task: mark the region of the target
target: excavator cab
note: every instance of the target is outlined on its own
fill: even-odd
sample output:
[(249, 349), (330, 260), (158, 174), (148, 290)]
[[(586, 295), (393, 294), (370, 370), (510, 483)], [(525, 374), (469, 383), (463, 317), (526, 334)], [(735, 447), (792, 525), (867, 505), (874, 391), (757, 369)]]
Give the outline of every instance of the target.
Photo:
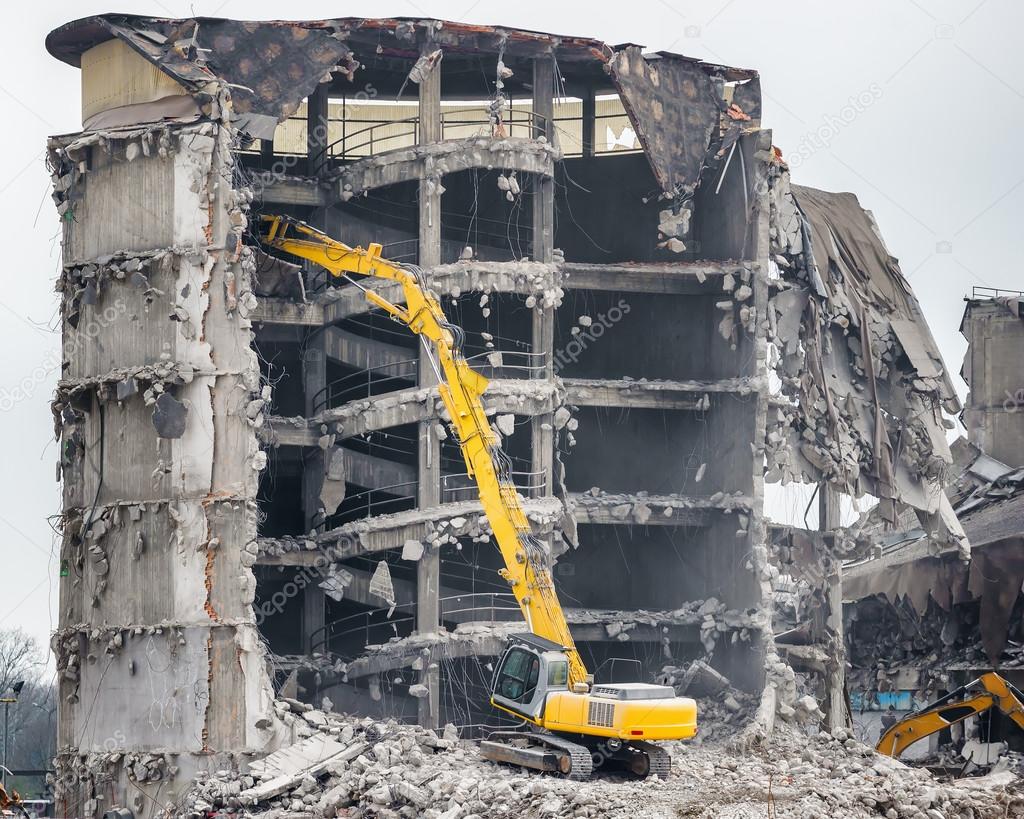
[(518, 634), (512, 636), (496, 668), (492, 683), (492, 704), (505, 711), (532, 721), (539, 721), (549, 692), (568, 690), (568, 661), (563, 647), (554, 642), (532, 634)]

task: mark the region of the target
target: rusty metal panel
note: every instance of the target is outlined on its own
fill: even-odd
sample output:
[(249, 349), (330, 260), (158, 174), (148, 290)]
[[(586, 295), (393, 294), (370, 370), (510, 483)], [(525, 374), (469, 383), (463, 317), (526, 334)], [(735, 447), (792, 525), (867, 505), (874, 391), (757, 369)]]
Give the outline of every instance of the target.
[[(212, 96), (211, 84), (219, 80), (231, 84), (232, 109), (239, 127), (257, 136), (273, 132), (273, 125), (295, 112), (301, 102), (335, 66), (341, 63), (351, 72), (355, 68), (350, 49), (330, 32), (313, 25), (206, 19), (171, 20), (111, 15), (91, 18), (83, 32), (87, 31), (92, 44), (103, 36), (101, 31), (120, 39), (148, 61), (183, 85), (201, 101)], [(58, 52), (65, 55), (66, 43)]]
[(717, 130), (723, 105), (719, 81), (707, 73), (698, 62), (675, 57), (645, 58), (638, 47), (629, 47), (616, 52), (609, 62), (612, 77), (657, 179), (663, 190), (679, 194), (692, 193), (696, 186), (713, 136)]

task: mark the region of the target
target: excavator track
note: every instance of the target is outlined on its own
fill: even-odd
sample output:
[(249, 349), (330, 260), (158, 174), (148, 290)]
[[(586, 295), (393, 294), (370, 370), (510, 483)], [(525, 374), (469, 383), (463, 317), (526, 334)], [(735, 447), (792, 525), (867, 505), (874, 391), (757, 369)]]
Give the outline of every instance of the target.
[(585, 781), (590, 779), (593, 773), (593, 758), (591, 750), (585, 746), (570, 741), (564, 738), (549, 734), (537, 733), (531, 736), (548, 746), (560, 749), (569, 755), (571, 762), (571, 767), (569, 771), (563, 774), (566, 778), (576, 781)]
[(629, 744), (647, 756), (649, 766), (646, 776), (652, 776), (656, 775), (663, 780), (667, 779), (671, 772), (671, 755), (662, 747), (650, 742), (638, 741)]
[(555, 773), (574, 781), (585, 781), (591, 778), (593, 771), (593, 759), (591, 751), (585, 746), (546, 732), (498, 731), (490, 734), (487, 739), (480, 743), (480, 753), (486, 759)]

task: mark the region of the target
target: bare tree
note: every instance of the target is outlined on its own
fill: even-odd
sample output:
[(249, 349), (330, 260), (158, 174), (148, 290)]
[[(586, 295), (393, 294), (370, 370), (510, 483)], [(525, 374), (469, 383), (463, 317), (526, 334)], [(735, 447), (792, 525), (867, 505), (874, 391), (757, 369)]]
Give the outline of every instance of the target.
[[(19, 682), (23, 684), (17, 693), (17, 702), (9, 705), (9, 766), (14, 769), (43, 770), (48, 768), (55, 751), (55, 706), (56, 696), (54, 683), (45, 677), (46, 665), (44, 652), (34, 638), (19, 629), (0, 629), (0, 698), (14, 695), (13, 686)], [(24, 792), (31, 793), (41, 788), (41, 781), (20, 781), (16, 783)]]
[(38, 682), (45, 668), (45, 658), (36, 640), (22, 630), (16, 629), (0, 629), (0, 696), (9, 696), (12, 684), (21, 681), (27, 685)]

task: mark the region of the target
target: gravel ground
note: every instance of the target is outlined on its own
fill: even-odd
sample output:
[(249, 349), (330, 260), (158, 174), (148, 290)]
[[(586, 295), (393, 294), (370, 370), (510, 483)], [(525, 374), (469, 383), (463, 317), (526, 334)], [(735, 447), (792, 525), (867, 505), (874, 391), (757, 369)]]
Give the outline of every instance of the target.
[(311, 819), (340, 817), (390, 819), (485, 819), (492, 817), (578, 817), (582, 819), (748, 819), (844, 817), (886, 817), (890, 819), (926, 819), (1024, 817), (1024, 783), (1011, 772), (941, 784), (928, 773), (880, 755), (844, 733), (808, 735), (783, 724), (766, 742), (738, 744), (743, 732), (699, 744), (672, 743), (673, 771), (666, 781), (655, 778), (640, 781), (610, 774), (582, 784), (483, 761), (473, 743), (458, 740), (450, 727), (442, 736), (416, 727), (347, 718), (318, 711), (299, 712), (303, 706), (296, 704), (278, 710), (295, 738), (314, 744), (327, 739), (345, 748), (348, 759), (331, 762), (314, 776), (299, 776), (269, 797), (266, 782), (273, 778), (272, 770), (256, 776), (220, 771), (199, 782), (179, 815), (261, 816), (265, 819)]

